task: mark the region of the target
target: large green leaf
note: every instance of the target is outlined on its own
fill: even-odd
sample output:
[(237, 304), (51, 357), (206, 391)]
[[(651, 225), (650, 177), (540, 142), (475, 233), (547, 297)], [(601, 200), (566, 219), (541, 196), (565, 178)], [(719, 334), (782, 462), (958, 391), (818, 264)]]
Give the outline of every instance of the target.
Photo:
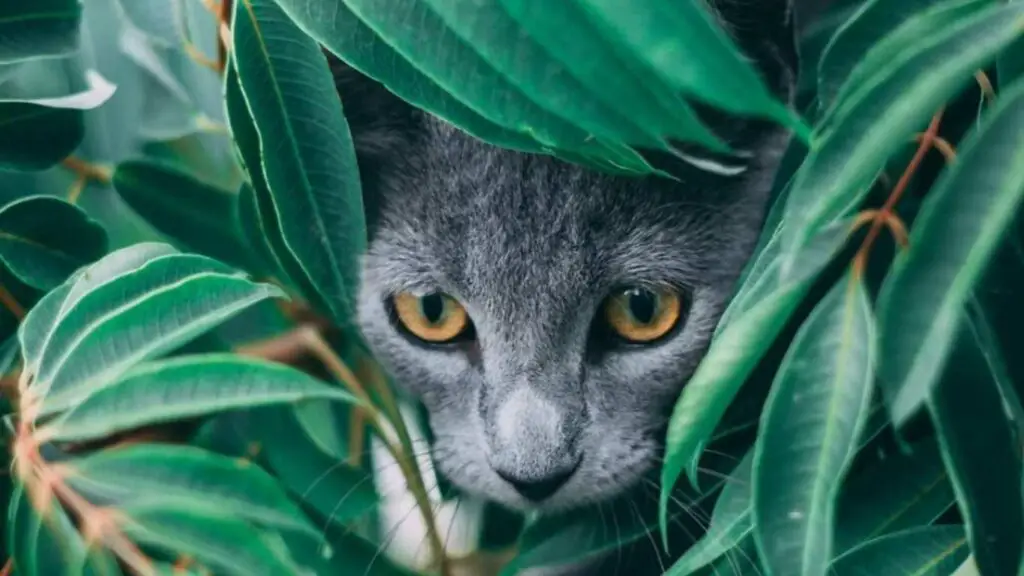
[(218, 412), (248, 407), (297, 402), (306, 399), (326, 398), (344, 402), (358, 403), (352, 395), (285, 365), (228, 354), (208, 354), (170, 359), (142, 365), (127, 372), (119, 379), (107, 381), (91, 389), (90, 394), (63, 415), (40, 428), (38, 434), (51, 439), (81, 441), (106, 437), (116, 433), (147, 425), (207, 415)]
[(875, 355), (874, 322), (865, 287), (851, 272), (832, 288), (800, 328), (778, 372), (762, 416), (753, 462), (753, 505), (755, 532), (762, 558), (773, 573), (810, 576), (825, 573), (831, 557), (836, 497), (846, 469), (855, 453), (860, 434), (867, 416), (872, 390)]
[(41, 357), (56, 329), (61, 318), (89, 291), (137, 268), (149, 260), (176, 253), (173, 247), (162, 243), (141, 243), (130, 247), (113, 252), (87, 268), (80, 270), (73, 275), (61, 286), (47, 293), (28, 314), (19, 328), (19, 340), (24, 358), (27, 372), (33, 374), (39, 374)]
[(967, 533), (975, 561), (981, 574), (1013, 574), (1021, 562), (1022, 554), (1020, 544), (1024, 539), (1024, 501), (1021, 494), (1022, 474), (1022, 458), (1021, 447), (1005, 408), (1011, 400), (1004, 398), (998, 385), (974, 329), (972, 317), (962, 323), (955, 347), (948, 359), (947, 369), (927, 399), (928, 410), (937, 430), (943, 458), (957, 496), (960, 510), (966, 522)]
[(113, 175), (113, 184), (119, 195), (138, 213), (159, 230), (193, 250), (235, 265), (246, 266), (250, 263), (237, 226), (235, 192), (222, 189), (201, 180), (177, 166), (165, 161), (145, 160), (131, 160), (119, 164)]
[(66, 280), (70, 274), (80, 267), (90, 263), (103, 256), (107, 249), (107, 235), (103, 228), (80, 209), (59, 199), (45, 196), (31, 196), (0, 207), (0, 261), (20, 280), (29, 285), (44, 291), (52, 289)]
[[(397, 0), (350, 0), (343, 3), (350, 13), (338, 9), (338, 3), (328, 0), (283, 0), (288, 12), (305, 27), (319, 30), (325, 39), (350, 31), (355, 23), (337, 24), (340, 18), (354, 18), (363, 23), (370, 33), (362, 35), (365, 42), (385, 43), (392, 49), (387, 51), (366, 46), (338, 52), (344, 60), (348, 54), (355, 53), (354, 59), (371, 66), (367, 71), (371, 77), (387, 73), (383, 67), (401, 60), (419, 71), (412, 79), (417, 79), (421, 74), (480, 116), (506, 130), (529, 135), (538, 141), (540, 150), (565, 150), (576, 155), (594, 159), (598, 164), (609, 164), (632, 172), (652, 172), (651, 168), (642, 157), (626, 145), (601, 139), (532, 100), (524, 89), (495, 69), (482, 55), (456, 35), (432, 8), (422, 3)], [(436, 98), (431, 85), (421, 82), (412, 87), (406, 79), (406, 91), (427, 93), (418, 95), (452, 108), (447, 99)], [(324, 23), (310, 24), (318, 16), (335, 25), (330, 29), (324, 30)], [(472, 10), (474, 6), (466, 5), (461, 9)], [(454, 113), (466, 116), (457, 107)], [(336, 45), (344, 41), (334, 38)]]
[(829, 573), (838, 576), (874, 576), (896, 574), (903, 576), (950, 576), (967, 557), (970, 552), (962, 526), (944, 525), (909, 529), (872, 540), (851, 550), (837, 559), (830, 568)]
[(264, 174), (285, 243), (294, 252), (298, 261), (306, 271), (335, 323), (347, 327), (352, 321), (354, 293), (357, 288), (360, 255), (366, 246), (366, 228), (358, 169), (349, 131), (326, 59), (319, 46), (294, 25), (272, 0), (240, 0), (237, 4), (233, 22), (234, 59), (240, 86), (260, 139)]
[[(860, 89), (856, 82), (858, 76), (862, 79), (877, 73), (895, 57), (900, 57), (913, 42), (982, 8), (992, 4), (993, 0), (957, 0), (953, 1), (931, 0), (869, 0), (863, 4), (836, 33), (823, 54), (818, 67), (818, 98), (822, 107), (828, 109), (843, 88), (844, 92)], [(914, 18), (925, 13), (931, 17)], [(899, 28), (909, 21), (905, 29)]]
[(947, 25), (908, 47), (906, 55), (864, 81), (860, 89), (840, 103), (831, 128), (822, 134), (795, 177), (787, 202), (783, 249), (783, 275), (798, 274), (799, 251), (819, 230), (856, 209), (887, 160), (904, 145), (932, 114), (971, 79), (974, 71), (990, 62), (1002, 48), (1019, 36), (1024, 16), (1024, 4), (994, 6), (954, 25)]
[[(748, 60), (741, 55), (705, 2), (690, 0), (635, 0), (626, 4), (612, 0), (579, 0), (589, 14), (602, 24), (606, 37), (628, 49), (664, 80), (680, 91), (725, 110), (744, 115), (769, 117), (798, 129), (803, 130), (800, 120), (772, 96)], [(575, 23), (566, 22), (566, 27), (575, 27)]]
[(85, 130), (82, 110), (50, 108), (33, 104), (17, 103), (0, 103), (0, 169), (38, 171), (52, 167), (66, 157), (78, 147), (84, 137)]
[(935, 441), (916, 444), (906, 453), (887, 454), (871, 467), (848, 479), (839, 502), (834, 543), (834, 549), (838, 556), (862, 543), (890, 533), (933, 523), (955, 503), (955, 496)]
[(81, 0), (34, 0), (27, 2), (20, 0), (1, 0), (0, 5), (0, 65), (14, 61), (63, 55), (75, 51), (79, 45), (82, 8)]
[(921, 406), (945, 365), (966, 300), (1012, 220), (1024, 194), (1024, 83), (1018, 83), (1013, 90), (1005, 92), (980, 129), (971, 134), (963, 144), (957, 161), (934, 186), (924, 203), (911, 231), (909, 248), (897, 261), (881, 289), (878, 306), (880, 348), (879, 383), (886, 395), (893, 419), (897, 424), (904, 422)]
[[(741, 296), (748, 286), (756, 287), (761, 280), (761, 296), (735, 316), (716, 337), (693, 377), (688, 382), (675, 406), (669, 425), (666, 443), (666, 455), (661, 476), (661, 524), (663, 531), (667, 523), (666, 513), (668, 498), (680, 474), (686, 468), (692, 482), (696, 476), (695, 466), (702, 451), (728, 407), (745, 381), (806, 293), (814, 279), (844, 243), (849, 230), (849, 224), (840, 222), (821, 234), (805, 253), (803, 276), (781, 283), (776, 266), (768, 265), (762, 279), (750, 277), (730, 307), (742, 305), (745, 299)], [(770, 258), (774, 255), (766, 249), (761, 257)]]
[[(507, 0), (458, 5), (438, 0), (425, 1), (455, 35), (477, 50), (490, 66), (509, 79), (532, 101), (599, 137), (654, 149), (669, 149), (667, 138), (697, 142), (721, 152), (728, 148), (702, 124), (688, 104), (667, 84), (642, 69), (642, 65), (630, 58), (624, 58), (602, 37), (600, 27), (588, 21), (589, 9), (572, 1), (553, 4), (533, 0)], [(572, 42), (566, 42), (566, 26), (573, 26)], [(608, 77), (621, 78), (621, 82), (608, 83)], [(621, 107), (626, 101), (632, 105), (628, 110)]]
[(65, 409), (78, 401), (92, 389), (102, 386), (138, 362), (165, 353), (189, 341), (258, 302), (282, 294), (276, 287), (252, 282), (218, 262), (197, 255), (168, 255), (154, 260), (86, 293), (63, 314), (41, 353), (32, 391), (46, 396), (40, 414), (44, 415)]
[(259, 443), (261, 456), (268, 462), (269, 467), (296, 496), (319, 513), (326, 524), (344, 523), (364, 516), (378, 505), (378, 498), (370, 471), (352, 468), (345, 462), (322, 451), (304, 430), (292, 407), (266, 409), (254, 414), (257, 425), (253, 427), (254, 439)]
[(146, 503), (125, 506), (122, 510), (128, 519), (124, 526), (125, 533), (137, 541), (177, 554), (185, 554), (197, 560), (200, 564), (215, 570), (216, 574), (247, 576), (264, 575), (301, 574), (279, 536), (261, 531), (239, 518), (226, 516), (214, 509), (189, 508)]
[(244, 459), (233, 459), (193, 447), (152, 444), (109, 450), (66, 462), (68, 484), (94, 502), (120, 506), (132, 502), (188, 502), (193, 505), (218, 510), (221, 514), (245, 519), (267, 527), (307, 532), (315, 538), (320, 533), (290, 499), (275, 480), (259, 467)]

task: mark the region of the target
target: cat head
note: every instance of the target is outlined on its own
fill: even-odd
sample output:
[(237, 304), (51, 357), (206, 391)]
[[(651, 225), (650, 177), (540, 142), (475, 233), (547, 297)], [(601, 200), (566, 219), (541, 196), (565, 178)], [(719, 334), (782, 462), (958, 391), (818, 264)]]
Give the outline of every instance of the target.
[[(681, 163), (666, 163), (679, 179), (610, 176), (546, 156), (521, 153), (490, 146), (407, 104), (335, 59), (331, 61), (356, 146), (368, 215), (370, 243), (364, 259), (358, 305), (358, 321), (375, 354), (403, 388), (421, 401), (429, 414), (435, 462), (443, 474), (462, 489), (517, 509), (562, 509), (611, 498), (633, 486), (660, 462), (661, 444), (670, 409), (701, 358), (758, 235), (772, 178), (789, 134), (768, 123), (704, 112), (710, 123), (738, 147), (753, 152), (739, 175), (711, 174)], [(797, 67), (789, 0), (742, 3), (721, 1), (716, 10), (777, 95), (789, 100)]]

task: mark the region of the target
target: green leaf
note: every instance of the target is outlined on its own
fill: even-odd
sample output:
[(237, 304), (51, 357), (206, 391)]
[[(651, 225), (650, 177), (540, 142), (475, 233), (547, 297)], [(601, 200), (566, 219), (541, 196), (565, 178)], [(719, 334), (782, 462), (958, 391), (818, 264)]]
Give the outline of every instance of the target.
[(1024, 194), (1024, 83), (1017, 83), (1014, 88), (1000, 95), (999, 102), (986, 119), (982, 128), (971, 133), (961, 146), (957, 161), (935, 184), (923, 204), (910, 235), (910, 249), (900, 256), (880, 290), (878, 307), (880, 346), (879, 383), (888, 401), (894, 422), (901, 425), (922, 405), (945, 365), (966, 300), (1011, 222)]
[(856, 209), (885, 162), (906, 143), (934, 112), (971, 80), (973, 72), (991, 61), (1000, 50), (1017, 37), (1024, 22), (1024, 4), (993, 7), (953, 25), (947, 25), (923, 40), (916, 41), (907, 50), (907, 55), (865, 81), (862, 88), (839, 104), (832, 127), (822, 134), (794, 178), (784, 217), (787, 227), (784, 232), (782, 273), (786, 275), (797, 274), (798, 252), (820, 229)]
[(1022, 476), (1022, 459), (1021, 448), (1005, 407), (1008, 401), (1002, 395), (973, 325), (973, 318), (969, 318), (961, 324), (956, 344), (946, 363), (947, 369), (927, 400), (929, 412), (937, 430), (942, 455), (956, 494), (975, 561), (981, 574), (1013, 574), (1023, 558), (1020, 543), (1024, 540), (1024, 501), (1021, 494)]
[(603, 25), (603, 31), (608, 39), (629, 50), (671, 86), (689, 95), (728, 111), (743, 115), (771, 118), (795, 129), (806, 139), (807, 130), (796, 116), (771, 95), (753, 67), (742, 55), (714, 17), (707, 3), (696, 1), (635, 0), (626, 4), (612, 0), (584, 0), (583, 4), (588, 13)]
[(23, 484), (16, 484), (8, 510), (8, 550), (12, 557), (14, 569), (20, 575), (37, 576), (79, 575), (86, 576), (120, 576), (121, 572), (111, 554), (105, 549), (97, 547), (89, 549), (78, 531), (59, 502), (50, 495), (44, 512), (36, 508), (37, 504)]
[[(461, 40), (429, 6), (397, 0), (354, 0), (344, 3), (347, 10), (339, 9), (338, 3), (327, 0), (282, 0), (281, 5), (307, 30), (313, 29), (318, 40), (323, 39), (330, 49), (373, 78), (384, 75), (394, 80), (383, 83), (397, 93), (410, 93), (419, 100), (444, 107), (437, 111), (443, 119), (448, 112), (470, 120), (477, 129), (493, 133), (489, 125), (482, 126), (449, 100), (436, 94), (434, 86), (439, 86), (453, 98), (500, 129), (496, 136), (507, 141), (506, 131), (530, 135), (538, 144), (524, 146), (542, 151), (564, 150), (576, 156), (594, 160), (597, 165), (609, 164), (631, 172), (648, 173), (653, 170), (641, 156), (627, 146), (598, 138), (535, 102), (514, 82), (501, 74), (472, 47)], [(404, 80), (385, 68), (392, 65), (413, 68), (414, 74)], [(340, 35), (354, 32), (361, 35), (360, 40), (366, 44), (353, 46), (356, 39), (342, 39)], [(373, 44), (386, 44), (390, 49), (379, 48)], [(341, 23), (342, 18), (356, 21)]]
[(0, 64), (21, 60), (56, 56), (68, 54), (77, 50), (80, 38), (80, 26), (82, 7), (80, 0), (34, 0), (30, 3), (19, 0), (2, 0), (0, 4)]
[(0, 261), (20, 280), (29, 285), (44, 291), (52, 289), (63, 282), (75, 270), (103, 256), (107, 249), (107, 235), (103, 228), (80, 209), (59, 199), (45, 196), (32, 196), (18, 200), (0, 208)]
[[(614, 46), (603, 38), (599, 27), (588, 21), (589, 11), (575, 2), (549, 3), (537, 0), (506, 0), (457, 5), (439, 0), (426, 0), (427, 4), (453, 33), (475, 49), (491, 67), (510, 80), (533, 102), (599, 137), (654, 149), (670, 150), (668, 138), (696, 142), (720, 152), (728, 151), (727, 146), (700, 122), (692, 109), (670, 85), (644, 70), (642, 62), (619, 56)], [(573, 26), (572, 42), (566, 42), (566, 26)], [(622, 82), (608, 83), (608, 77), (621, 78)], [(623, 109), (623, 102), (631, 102), (631, 110)], [(537, 19), (538, 10), (546, 15)]]
[(825, 573), (832, 554), (832, 535), (836, 497), (846, 470), (854, 454), (868, 413), (873, 381), (875, 335), (872, 313), (865, 288), (861, 280), (851, 272), (834, 286), (801, 326), (778, 372), (763, 413), (753, 460), (753, 505), (755, 533), (762, 558), (774, 574), (813, 575)]
[(138, 213), (159, 230), (193, 250), (234, 265), (246, 266), (250, 263), (238, 232), (235, 193), (206, 183), (168, 162), (149, 160), (131, 160), (119, 164), (113, 175), (113, 184), (119, 195)]
[(86, 293), (97, 287), (137, 268), (149, 260), (177, 252), (170, 245), (159, 243), (141, 243), (136, 245), (113, 252), (85, 269), (81, 269), (73, 275), (61, 286), (51, 291), (42, 298), (26, 317), (19, 328), (19, 339), (27, 370), (34, 375), (40, 372), (40, 359), (61, 319)]
[(666, 572), (664, 576), (684, 576), (693, 573), (728, 553), (746, 539), (754, 529), (751, 507), (751, 477), (754, 452), (751, 449), (725, 482), (724, 487), (715, 504), (707, 532)]
[(862, 543), (890, 533), (933, 523), (955, 503), (955, 496), (936, 443), (930, 441), (916, 445), (907, 453), (887, 454), (871, 467), (849, 478), (843, 489), (837, 513), (834, 549), (839, 556)]
[[(836, 32), (822, 56), (818, 68), (818, 98), (823, 109), (829, 108), (842, 89), (845, 93), (860, 88), (851, 76), (855, 69), (861, 79), (876, 73), (907, 49), (911, 40), (918, 41), (945, 24), (953, 24), (965, 16), (991, 4), (993, 0), (973, 0), (946, 2), (939, 0), (868, 0)], [(925, 13), (941, 14), (942, 18), (914, 18)], [(908, 29), (900, 30), (901, 26), (909, 21)]]
[[(685, 468), (693, 482), (696, 477), (694, 465), (732, 400), (804, 296), (815, 278), (845, 241), (850, 224), (839, 222), (821, 234), (805, 253), (803, 276), (782, 283), (775, 266), (766, 266), (760, 297), (732, 319), (715, 338), (697, 370), (684, 389), (670, 419), (666, 443), (666, 455), (661, 476), (661, 524), (663, 532), (667, 524), (666, 513), (668, 497), (679, 476)], [(751, 277), (729, 307), (742, 305), (745, 300), (742, 295), (747, 286), (757, 286), (757, 278)], [(761, 257), (772, 258), (772, 252), (766, 249)]]
[(322, 451), (304, 430), (294, 411), (298, 407), (276, 407), (254, 413), (254, 439), (261, 448), (260, 455), (267, 460), (269, 469), (303, 502), (318, 512), (326, 525), (343, 524), (351, 520), (363, 517), (377, 506), (379, 501), (371, 472), (350, 467), (343, 461)]
[(266, 527), (305, 532), (314, 537), (319, 536), (320, 530), (313, 526), (272, 477), (256, 465), (244, 459), (233, 459), (193, 447), (154, 444), (140, 445), (105, 451), (66, 462), (68, 484), (95, 503), (106, 502), (120, 506), (133, 502), (189, 502), (193, 505), (213, 509), (226, 516), (241, 518)]
[(83, 140), (85, 132), (82, 110), (55, 108), (23, 103), (1, 103), (0, 108), (0, 169), (8, 170), (41, 171), (53, 166), (72, 153)]
[(253, 283), (219, 262), (195, 255), (168, 255), (156, 259), (85, 294), (64, 313), (41, 355), (32, 391), (45, 398), (40, 415), (50, 414), (73, 405), (92, 389), (105, 385), (136, 363), (169, 351), (191, 340), (256, 303), (282, 294), (273, 286)]
[(234, 58), (240, 86), (260, 139), (261, 151), (273, 149), (274, 153), (263, 153), (263, 171), (278, 218), (284, 242), (294, 253), (308, 275), (335, 323), (341, 326), (351, 325), (359, 272), (359, 256), (366, 247), (366, 229), (358, 169), (349, 131), (326, 59), (318, 45), (294, 25), (272, 0), (241, 0), (237, 2), (233, 23)]
[(115, 94), (116, 87), (94, 70), (85, 70), (81, 83), (72, 78), (38, 78), (44, 75), (61, 76), (80, 73), (80, 63), (74, 60), (70, 62), (64, 59), (55, 60), (50, 59), (19, 65), (19, 72), (17, 76), (0, 84), (0, 104), (24, 103), (46, 108), (78, 110), (92, 110), (107, 102)]
[(128, 518), (123, 531), (134, 540), (178, 554), (187, 554), (220, 574), (245, 576), (287, 574), (302, 573), (288, 554), (284, 544), (279, 537), (260, 531), (241, 519), (225, 516), (218, 511), (209, 508), (202, 510), (196, 508), (167, 507), (156, 504), (141, 503), (123, 507), (122, 511)]
[(208, 354), (177, 358), (145, 364), (129, 371), (120, 378), (92, 388), (89, 395), (62, 416), (41, 427), (38, 433), (47, 438), (60, 441), (81, 441), (101, 438), (146, 425), (202, 416), (229, 410), (257, 406), (298, 402), (305, 399), (321, 398), (353, 403), (359, 402), (349, 394), (286, 365), (227, 354)]
[(873, 576), (893, 574), (904, 576), (949, 576), (968, 557), (969, 550), (962, 526), (944, 525), (910, 529), (878, 538), (853, 549), (836, 560), (828, 572), (837, 576)]

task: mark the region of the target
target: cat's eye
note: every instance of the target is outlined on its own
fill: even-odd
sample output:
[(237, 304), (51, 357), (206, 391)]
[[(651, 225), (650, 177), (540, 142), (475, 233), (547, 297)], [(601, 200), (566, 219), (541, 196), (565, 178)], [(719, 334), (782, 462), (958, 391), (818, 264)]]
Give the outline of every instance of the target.
[(628, 288), (611, 295), (605, 302), (603, 311), (606, 322), (616, 336), (630, 343), (645, 344), (652, 343), (669, 333), (678, 323), (683, 311), (683, 297), (676, 291), (665, 289)]
[(393, 297), (393, 306), (395, 314), (402, 327), (417, 338), (430, 343), (443, 343), (452, 341), (465, 333), (470, 327), (468, 315), (464, 308), (453, 298), (440, 292), (436, 292), (420, 295), (405, 292), (397, 294)]

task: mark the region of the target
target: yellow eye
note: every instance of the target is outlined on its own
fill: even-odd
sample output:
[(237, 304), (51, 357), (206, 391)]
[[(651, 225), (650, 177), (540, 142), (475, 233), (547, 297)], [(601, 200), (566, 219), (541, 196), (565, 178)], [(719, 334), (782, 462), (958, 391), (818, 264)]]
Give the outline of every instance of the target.
[(620, 337), (632, 343), (647, 343), (655, 341), (665, 335), (677, 324), (682, 312), (682, 303), (680, 295), (675, 292), (667, 290), (654, 291), (641, 288), (630, 288), (614, 295), (607, 300), (604, 307), (605, 318), (609, 326)]
[(408, 293), (401, 293), (394, 296), (393, 300), (395, 313), (403, 326), (416, 337), (431, 343), (441, 343), (453, 340), (465, 331), (469, 325), (468, 315), (463, 307), (455, 300), (447, 295), (437, 292), (423, 295), (416, 295)]

